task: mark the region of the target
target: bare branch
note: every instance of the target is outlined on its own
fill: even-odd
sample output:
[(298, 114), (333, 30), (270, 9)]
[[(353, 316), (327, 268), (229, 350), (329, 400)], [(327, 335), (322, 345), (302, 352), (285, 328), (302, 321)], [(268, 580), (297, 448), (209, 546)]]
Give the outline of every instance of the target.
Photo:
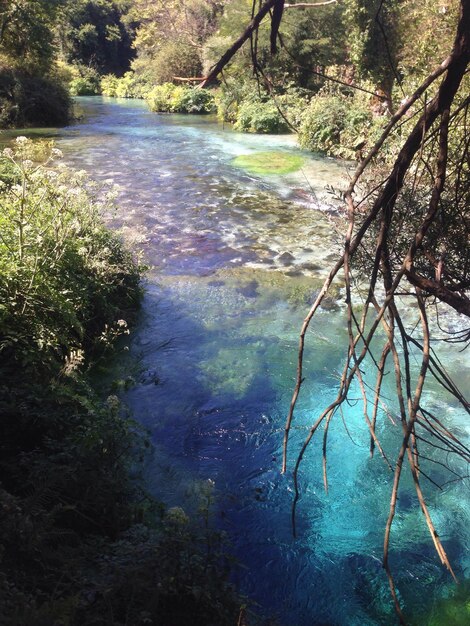
[(298, 8), (313, 8), (325, 6), (333, 4), (337, 4), (338, 0), (327, 0), (329, 1), (315, 3), (303, 2), (295, 4), (285, 4), (284, 7), (285, 9)]

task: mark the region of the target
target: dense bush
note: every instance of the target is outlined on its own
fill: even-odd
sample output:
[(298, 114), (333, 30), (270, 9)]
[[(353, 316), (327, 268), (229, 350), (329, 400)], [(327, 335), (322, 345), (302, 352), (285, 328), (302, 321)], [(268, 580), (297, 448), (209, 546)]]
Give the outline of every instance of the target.
[(276, 105), (272, 100), (264, 101), (255, 97), (242, 101), (238, 108), (234, 129), (245, 132), (270, 133), (274, 133), (289, 132), (288, 122), (284, 119)]
[(184, 92), (184, 87), (175, 85), (172, 83), (163, 83), (165, 84), (155, 86), (149, 93), (147, 96), (147, 101), (150, 109), (155, 112), (174, 112), (178, 111), (181, 98)]
[(345, 158), (355, 158), (357, 152), (366, 148), (378, 136), (383, 120), (374, 117), (367, 105), (355, 97), (336, 93), (334, 94), (320, 94), (313, 98), (310, 104), (303, 113), (299, 131), (299, 143), (303, 148)]
[(70, 93), (74, 96), (78, 96), (97, 95), (101, 93), (101, 79), (99, 73), (94, 68), (81, 65), (70, 66), (72, 75), (69, 85)]
[(103, 201), (84, 173), (70, 171), (67, 167), (51, 168), (58, 153), (54, 148), (44, 165), (37, 165), (38, 149), (28, 140), (19, 137), (14, 149), (5, 149), (4, 157), (17, 171), (18, 183), (4, 190), (0, 223), (2, 238), (0, 248), (0, 265), (2, 277), (0, 281), (0, 324), (2, 354), (26, 369), (31, 363), (35, 369), (41, 364), (63, 363), (73, 353), (91, 348), (92, 337), (115, 324), (119, 313), (136, 305), (138, 273), (129, 255), (123, 248), (118, 238), (102, 226), (100, 219)]
[(213, 94), (209, 91), (196, 88), (177, 85), (170, 83), (164, 83), (153, 88), (147, 96), (148, 103), (151, 110), (157, 112), (190, 113), (209, 113), (215, 110), (215, 103)]
[[(146, 70), (154, 84), (162, 84), (166, 82), (171, 82), (175, 76), (192, 77), (201, 75), (202, 68), (199, 57), (193, 46), (182, 39), (172, 38), (159, 46), (158, 50), (152, 57), (145, 60)], [(132, 66), (139, 70), (141, 66), (141, 63), (136, 63)]]
[(151, 90), (151, 86), (144, 77), (138, 75), (133, 72), (127, 72), (121, 79), (113, 75), (106, 75), (101, 78), (101, 91), (103, 95), (111, 97), (126, 98), (145, 98)]
[(183, 112), (191, 114), (210, 113), (215, 111), (215, 106), (213, 94), (209, 91), (205, 89), (194, 88), (190, 87), (185, 89), (180, 99), (179, 109)]
[(71, 101), (66, 89), (56, 80), (52, 77), (34, 77), (28, 74), (0, 67), (0, 127), (53, 126), (65, 125), (70, 120)]
[(272, 96), (265, 91), (260, 91), (260, 86), (253, 80), (240, 83), (231, 79), (218, 89), (215, 96), (218, 118), (222, 121), (230, 122), (235, 124), (235, 129), (244, 132), (275, 133), (284, 132), (297, 128), (300, 123), (302, 114), (308, 103), (305, 91), (298, 88), (291, 84), (286, 85), (282, 93)]

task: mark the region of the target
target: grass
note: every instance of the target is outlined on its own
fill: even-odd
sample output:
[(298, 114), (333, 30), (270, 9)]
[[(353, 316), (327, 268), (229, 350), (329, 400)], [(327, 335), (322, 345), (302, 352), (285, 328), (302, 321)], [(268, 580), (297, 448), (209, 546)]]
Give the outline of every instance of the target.
[(298, 155), (290, 154), (286, 152), (274, 151), (268, 151), (245, 155), (241, 155), (232, 160), (232, 164), (254, 174), (275, 174), (279, 175), (286, 174), (299, 170), (302, 166), (304, 162), (304, 158)]

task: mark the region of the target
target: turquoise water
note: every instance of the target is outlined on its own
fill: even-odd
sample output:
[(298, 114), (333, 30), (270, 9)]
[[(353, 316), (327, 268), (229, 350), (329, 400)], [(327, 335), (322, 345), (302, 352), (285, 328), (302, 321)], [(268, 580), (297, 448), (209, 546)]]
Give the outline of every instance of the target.
[[(136, 384), (125, 397), (135, 416), (151, 431), (156, 450), (145, 474), (153, 493), (170, 504), (191, 508), (201, 481), (213, 481), (216, 495), (213, 524), (227, 532), (233, 553), (242, 564), (233, 577), (245, 593), (259, 605), (259, 613), (276, 618), (281, 626), (363, 626), (396, 622), (381, 562), (384, 524), (387, 517), (392, 478), (380, 457), (369, 458), (369, 438), (360, 402), (352, 402), (332, 423), (329, 441), (329, 495), (324, 493), (321, 471), (321, 439), (314, 440), (301, 467), (301, 497), (298, 509), (298, 539), (293, 539), (290, 521), (293, 463), (310, 424), (336, 394), (337, 375), (343, 366), (345, 326), (339, 285), (308, 334), (304, 385), (290, 443), (289, 473), (280, 475), (282, 434), (295, 378), (298, 329), (331, 261), (335, 260), (339, 241), (331, 218), (334, 203), (325, 186), (343, 187), (348, 167), (335, 161), (308, 156), (300, 172), (279, 177), (250, 175), (231, 165), (234, 156), (267, 150), (298, 151), (292, 138), (240, 135), (206, 118), (154, 115), (142, 103), (82, 98), (83, 117), (79, 124), (54, 133), (68, 163), (89, 171), (96, 179), (118, 185), (118, 210), (107, 218), (150, 263), (142, 319), (130, 346), (142, 366)], [(439, 565), (409, 478), (405, 476), (392, 537), (391, 560), (405, 611), (421, 623), (437, 598), (452, 589), (450, 577)], [(469, 540), (469, 477), (444, 485), (442, 492), (427, 484), (424, 488), (440, 535), (460, 578), (470, 577)], [(468, 428), (458, 407), (438, 389), (430, 388), (428, 398), (441, 416), (468, 439)], [(392, 459), (401, 443), (401, 430), (381, 414), (378, 431)], [(458, 352), (448, 361), (451, 374), (469, 392), (469, 360)], [(441, 484), (455, 477), (441, 466), (432, 464), (426, 471)], [(446, 459), (456, 471), (463, 471), (456, 460)], [(388, 405), (394, 408), (393, 391), (390, 385)]]

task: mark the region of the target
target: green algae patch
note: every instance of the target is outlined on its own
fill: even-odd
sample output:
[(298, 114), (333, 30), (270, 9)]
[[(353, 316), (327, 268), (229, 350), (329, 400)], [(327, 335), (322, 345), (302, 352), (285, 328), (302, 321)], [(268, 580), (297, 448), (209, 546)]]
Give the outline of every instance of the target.
[(232, 160), (232, 164), (249, 172), (249, 173), (266, 175), (267, 174), (286, 174), (294, 172), (300, 169), (304, 163), (304, 158), (298, 155), (290, 154), (286, 152), (269, 151), (245, 155), (241, 155)]

